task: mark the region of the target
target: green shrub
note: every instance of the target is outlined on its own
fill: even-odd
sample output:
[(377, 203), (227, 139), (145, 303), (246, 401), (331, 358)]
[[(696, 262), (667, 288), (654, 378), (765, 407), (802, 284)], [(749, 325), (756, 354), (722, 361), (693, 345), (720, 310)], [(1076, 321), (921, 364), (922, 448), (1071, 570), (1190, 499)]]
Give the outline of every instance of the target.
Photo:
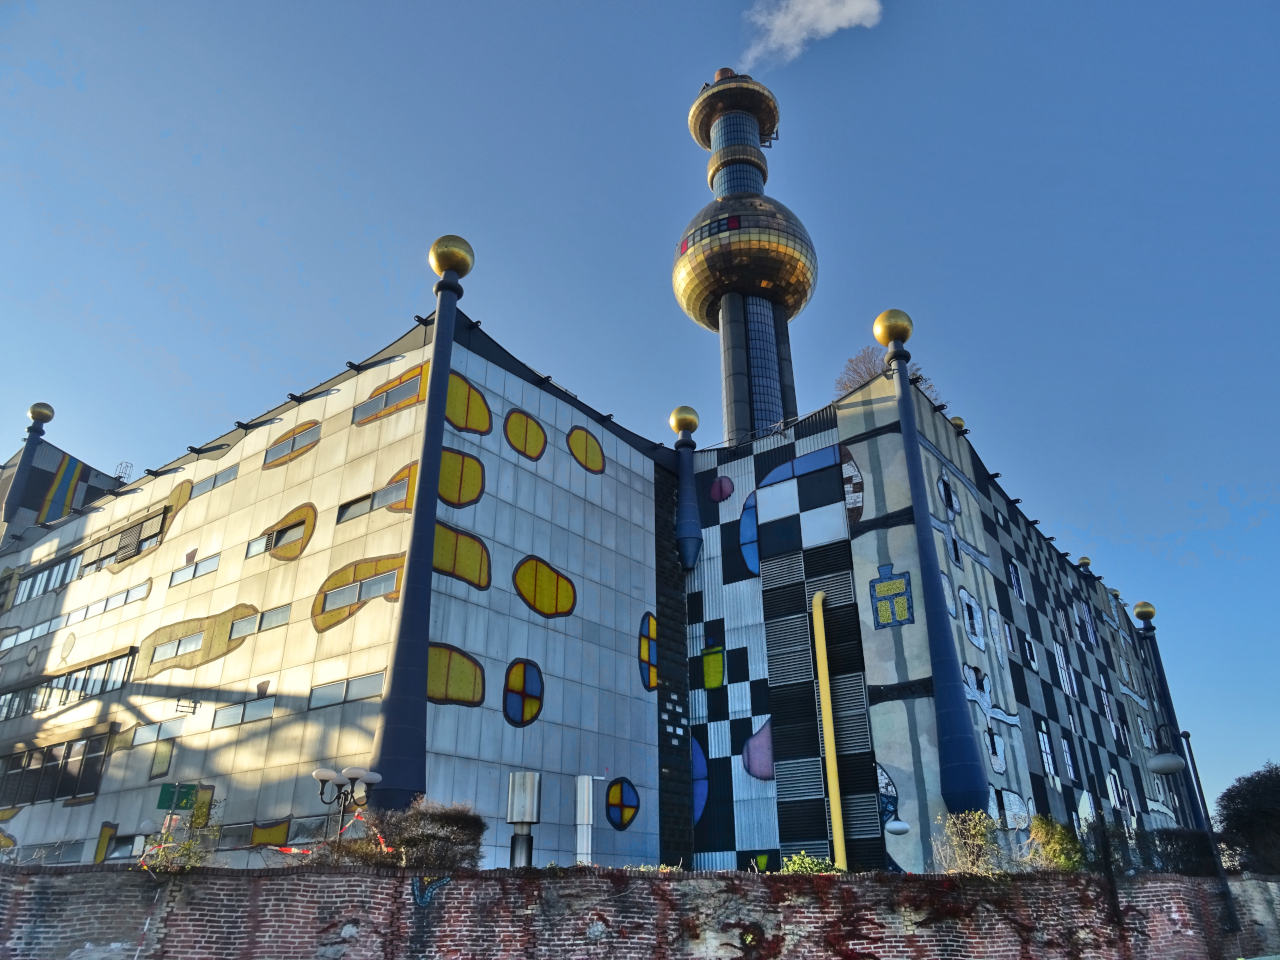
[(1031, 820), (1028, 859), (1032, 865), (1040, 868), (1074, 872), (1083, 869), (1085, 861), (1084, 849), (1073, 829), (1043, 814), (1037, 814)]
[(1001, 872), (1004, 858), (997, 839), (997, 827), (995, 821), (984, 811), (962, 811), (941, 816), (936, 820), (941, 831), (933, 837), (935, 867), (941, 872), (950, 874), (957, 873), (991, 876)]
[(828, 858), (820, 858), (811, 856), (802, 851), (795, 855), (785, 858), (779, 873), (784, 874), (831, 874), (839, 872), (834, 863)]

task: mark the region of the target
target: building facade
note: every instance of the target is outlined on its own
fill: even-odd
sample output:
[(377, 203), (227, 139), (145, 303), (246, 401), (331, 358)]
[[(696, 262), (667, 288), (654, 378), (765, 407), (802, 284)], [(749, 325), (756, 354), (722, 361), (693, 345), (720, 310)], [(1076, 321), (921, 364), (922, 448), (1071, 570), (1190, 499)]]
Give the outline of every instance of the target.
[[(461, 314), (455, 324), (446, 402), (434, 412), (426, 401), (434, 315), (365, 361), (129, 483), (82, 464), (42, 439), (53, 409), (37, 404), (26, 445), (0, 472), (0, 845), (12, 859), (87, 862), (129, 856), (167, 815), (220, 821), (219, 858), (248, 867), (325, 839), (345, 822), (320, 800), (312, 770), (369, 765), (387, 714), (388, 671), (403, 610), (425, 598), (401, 587), (410, 551), (433, 567), (424, 690), (426, 798), (471, 806), (486, 820), (485, 865), (507, 863), (507, 775), (528, 770), (543, 775), (533, 862), (680, 863), (701, 868), (772, 868), (800, 849), (855, 869), (929, 869), (936, 821), (950, 809), (988, 809), (1008, 832), (1026, 831), (1034, 811), (1074, 824), (1103, 815), (1137, 828), (1194, 824), (1199, 813), (1185, 778), (1150, 774), (1158, 730), (1176, 722), (1149, 620), (1140, 630), (1084, 560), (1072, 564), (1003, 491), (964, 435), (905, 375), (910, 319), (892, 310), (876, 324), (891, 371), (816, 412), (797, 417), (787, 326), (814, 292), (817, 256), (799, 218), (763, 193), (766, 146), (778, 130), (778, 104), (759, 82), (724, 70), (694, 100), (689, 129), (711, 155), (706, 175), (716, 198), (693, 219), (677, 244), (672, 281), (683, 309), (721, 337), (726, 441), (697, 450), (693, 410), (673, 413), (674, 449), (626, 430), (518, 360)], [(444, 419), (434, 525), (424, 547), (414, 528), (418, 462), (430, 416)]]

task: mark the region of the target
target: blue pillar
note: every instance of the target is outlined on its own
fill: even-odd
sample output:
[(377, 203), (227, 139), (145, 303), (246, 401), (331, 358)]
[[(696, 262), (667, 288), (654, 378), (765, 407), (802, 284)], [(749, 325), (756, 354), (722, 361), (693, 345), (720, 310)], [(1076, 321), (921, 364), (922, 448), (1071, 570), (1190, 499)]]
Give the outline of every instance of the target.
[(669, 423), (673, 431), (677, 433), (676, 449), (678, 460), (678, 486), (676, 516), (676, 539), (682, 566), (686, 572), (692, 570), (696, 564), (703, 541), (694, 475), (693, 452), (696, 446), (691, 434), (698, 428), (699, 420), (696, 411), (689, 406), (680, 406), (671, 413)]
[(426, 401), (426, 420), (416, 479), (410, 540), (400, 586), (399, 619), (389, 658), (390, 671), (374, 741), (373, 768), (384, 777), (370, 795), (370, 804), (377, 809), (406, 809), (426, 788), (427, 687), (430, 613), (438, 487), (456, 317), (456, 302), (464, 292), (458, 280), (470, 270), (475, 255), (460, 236), (438, 238), (431, 248), (431, 265), (441, 277), (434, 287), (437, 300), (429, 358)]
[[(941, 792), (948, 811), (986, 811), (989, 800), (989, 786), (966, 698), (959, 659), (951, 627), (951, 620), (943, 593), (920, 448), (913, 391), (908, 372), (910, 354), (903, 343), (910, 332), (910, 320), (906, 317), (906, 327), (888, 327), (890, 333), (900, 334), (889, 341), (886, 359), (892, 370), (910, 489), (932, 672)], [(878, 319), (876, 327), (878, 337), (882, 328)]]

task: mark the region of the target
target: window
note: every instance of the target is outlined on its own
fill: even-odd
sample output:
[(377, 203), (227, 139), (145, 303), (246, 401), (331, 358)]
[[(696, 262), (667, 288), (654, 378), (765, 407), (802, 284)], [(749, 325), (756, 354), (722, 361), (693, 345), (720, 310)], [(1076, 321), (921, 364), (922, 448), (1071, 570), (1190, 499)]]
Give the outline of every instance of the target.
[(1064, 736), (1060, 738), (1064, 763), (1064, 771), (1066, 775), (1072, 782), (1078, 779), (1075, 772), (1075, 767), (1072, 747), (1067, 738)]
[(364, 402), (355, 406), (352, 417), (352, 423), (358, 423), (369, 418), (385, 409), (410, 398), (416, 398), (419, 392), (421, 375), (414, 377), (391, 389), (375, 396)]
[(1003, 634), (1008, 652), (1013, 653), (1017, 652), (1014, 640), (1013, 630), (1011, 624), (1006, 621), (1003, 624)]
[(137, 727), (134, 732), (133, 746), (179, 737), (182, 731), (184, 718), (178, 717), (163, 722), (153, 723)]
[(203, 633), (200, 632), (157, 645), (153, 650), (152, 663), (160, 662), (187, 653), (200, 649), (203, 639)]
[(133, 654), (128, 654), (47, 679), (44, 683), (0, 694), (0, 720), (9, 719), (49, 707), (56, 707), (119, 689), (130, 678), (133, 662)]
[(360, 581), (325, 592), (321, 611), (328, 611), (359, 602), (363, 602), (396, 591), (398, 583), (399, 571), (394, 570)]
[(1049, 777), (1056, 776), (1056, 767), (1052, 752), (1047, 723), (1045, 720), (1037, 720), (1036, 725), (1040, 749), (1045, 775)]
[(193, 485), (190, 495), (191, 500), (198, 497), (235, 479), (238, 473), (238, 463)]
[(100, 782), (107, 742), (106, 735), (89, 739), (75, 740), (0, 757), (0, 808), (47, 799), (58, 799), (97, 794)]
[(82, 559), (81, 554), (77, 554), (28, 575), (19, 581), (14, 600), (15, 605), (57, 589), (63, 585), (74, 580), (79, 576)]
[(288, 623), (290, 616), (291, 606), (287, 604), (263, 612), (261, 616), (258, 629), (263, 631), (277, 627)]
[(215, 729), (269, 718), (273, 715), (275, 703), (275, 696), (259, 698), (242, 703), (230, 705), (216, 710), (214, 716), (213, 725)]
[(376, 509), (405, 502), (408, 495), (408, 478), (382, 488), (370, 495), (351, 501), (339, 507), (336, 523), (342, 523), (366, 514)]
[(302, 538), (305, 531), (305, 525), (302, 521), (287, 527), (271, 531), (249, 542), (246, 552), (246, 557), (251, 557), (273, 550)]
[(982, 628), (983, 624), (982, 615), (979, 607), (973, 597), (964, 587), (960, 587), (958, 592), (961, 605), (963, 609), (963, 620), (967, 636), (971, 642), (980, 649), (985, 649), (985, 641)]
[(286, 604), (267, 610), (260, 614), (255, 614), (236, 620), (232, 622), (229, 635), (229, 639), (237, 639), (256, 632), (268, 630), (288, 623), (291, 615), (291, 605)]
[(1030, 666), (1035, 671), (1039, 672), (1038, 656), (1033, 642), (1029, 636), (1019, 631), (1023, 652), (1023, 656), (1024, 662)]
[(187, 565), (172, 572), (170, 580), (170, 586), (174, 586), (215, 571), (218, 569), (220, 554), (216, 554)]
[(264, 466), (272, 464), (286, 457), (296, 451), (300, 451), (319, 441), (321, 428), (318, 423), (274, 445), (267, 450), (264, 459)]
[(309, 710), (344, 702), (370, 698), (381, 695), (385, 672), (381, 672), (370, 674), (313, 687), (309, 700)]
[(1015, 560), (1008, 561), (1009, 585), (1010, 588), (1021, 604), (1025, 604), (1026, 600), (1019, 568)]
[(1073, 697), (1079, 697), (1074, 673), (1070, 666), (1067, 653), (1061, 642), (1054, 640), (1053, 644), (1055, 657), (1060, 677), (1062, 689)]

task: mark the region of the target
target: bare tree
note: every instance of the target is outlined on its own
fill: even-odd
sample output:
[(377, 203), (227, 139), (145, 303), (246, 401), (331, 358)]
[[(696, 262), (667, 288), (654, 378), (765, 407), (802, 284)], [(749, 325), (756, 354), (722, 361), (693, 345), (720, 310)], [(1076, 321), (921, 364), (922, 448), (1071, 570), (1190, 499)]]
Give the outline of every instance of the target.
[[(882, 348), (872, 346), (865, 346), (856, 354), (849, 358), (835, 381), (835, 397), (839, 398), (884, 374), (887, 369)], [(933, 403), (937, 404), (942, 402), (937, 388), (929, 378), (923, 375), (919, 364), (913, 363), (909, 365), (909, 375), (913, 378), (920, 378), (917, 384)]]

